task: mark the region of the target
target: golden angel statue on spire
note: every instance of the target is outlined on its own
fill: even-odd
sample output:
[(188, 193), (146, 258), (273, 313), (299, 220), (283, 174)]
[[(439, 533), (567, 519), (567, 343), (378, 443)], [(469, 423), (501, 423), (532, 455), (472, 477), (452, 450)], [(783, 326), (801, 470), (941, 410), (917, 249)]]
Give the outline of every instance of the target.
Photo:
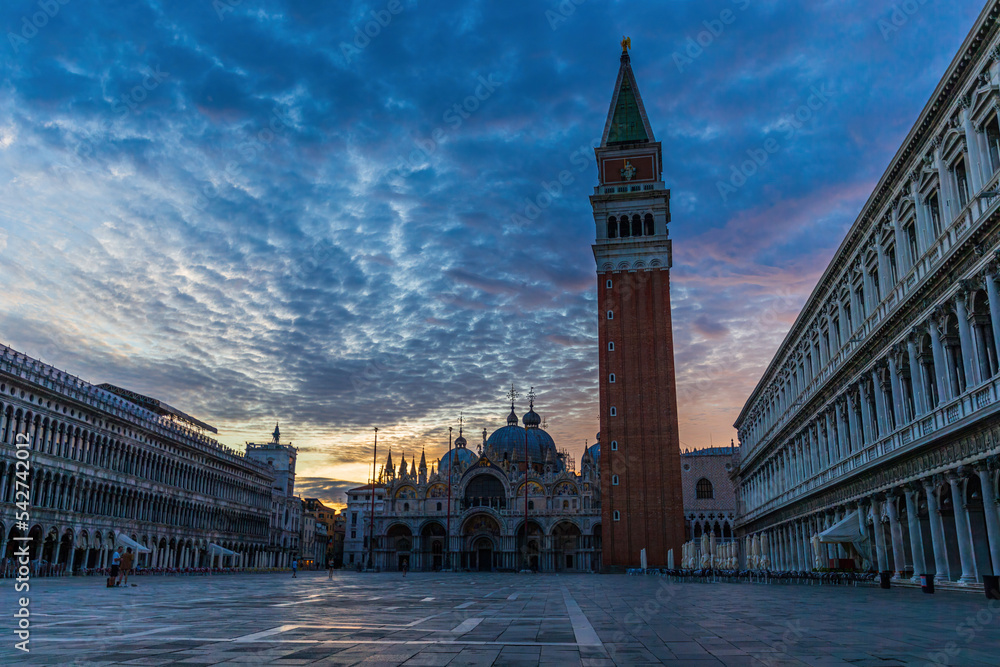
[(631, 46), (631, 42), (630, 37), (624, 36), (621, 42), (623, 52), (630, 50)]

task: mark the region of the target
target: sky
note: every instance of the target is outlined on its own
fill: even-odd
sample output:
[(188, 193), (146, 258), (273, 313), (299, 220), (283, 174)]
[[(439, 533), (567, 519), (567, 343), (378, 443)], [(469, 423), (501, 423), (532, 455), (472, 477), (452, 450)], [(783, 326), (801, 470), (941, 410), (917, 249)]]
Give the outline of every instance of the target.
[[(267, 440), (275, 422), (299, 450), (297, 493), (339, 503), (343, 490), (369, 477), (375, 426), (381, 454), (440, 457), (462, 414), (470, 445), (505, 422), (510, 383), (523, 393), (533, 386), (547, 431), (577, 459), (598, 430), (595, 226), (588, 198), (598, 180), (592, 153), (606, 122), (624, 34), (632, 40), (631, 62), (655, 137), (663, 145), (663, 179), (671, 191), (672, 311), (682, 448), (729, 444), (734, 421), (822, 272), (983, 8), (980, 2), (837, 0), (433, 2), (410, 0), (124, 2), (11, 0), (0, 12), (0, 342), (95, 383), (109, 382), (152, 396), (217, 427), (225, 445)], [(569, 169), (573, 182), (556, 186), (560, 172)]]

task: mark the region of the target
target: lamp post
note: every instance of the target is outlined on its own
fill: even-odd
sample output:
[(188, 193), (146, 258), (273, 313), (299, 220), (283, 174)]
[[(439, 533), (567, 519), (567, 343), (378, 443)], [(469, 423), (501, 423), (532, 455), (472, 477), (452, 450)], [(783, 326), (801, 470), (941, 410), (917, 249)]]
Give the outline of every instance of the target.
[(374, 522), (377, 464), (377, 438), (378, 428), (374, 427), (373, 470), (371, 492), (372, 501), (371, 506), (370, 526), (369, 537), (369, 569), (374, 569)]
[(453, 427), (449, 427), (448, 470), (447, 492), (447, 514), (446, 525), (445, 548), (445, 556), (444, 571), (450, 571), (450, 553), (451, 541), (450, 522), (452, 507), (452, 475), (454, 464), (452, 453), (452, 437)]

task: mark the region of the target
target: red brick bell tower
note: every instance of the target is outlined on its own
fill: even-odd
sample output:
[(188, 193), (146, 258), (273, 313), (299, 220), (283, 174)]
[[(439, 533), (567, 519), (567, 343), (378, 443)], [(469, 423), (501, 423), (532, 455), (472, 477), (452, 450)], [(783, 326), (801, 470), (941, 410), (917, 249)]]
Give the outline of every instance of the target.
[(670, 548), (678, 565), (684, 536), (684, 525), (669, 283), (672, 244), (668, 237), (670, 191), (663, 184), (661, 143), (655, 141), (630, 64), (628, 40), (623, 40), (620, 67), (600, 147), (595, 148), (600, 180), (591, 199), (596, 227), (596, 242), (593, 248), (598, 275), (602, 522), (603, 568), (613, 571), (640, 566), (640, 552), (645, 547), (648, 567), (667, 567)]

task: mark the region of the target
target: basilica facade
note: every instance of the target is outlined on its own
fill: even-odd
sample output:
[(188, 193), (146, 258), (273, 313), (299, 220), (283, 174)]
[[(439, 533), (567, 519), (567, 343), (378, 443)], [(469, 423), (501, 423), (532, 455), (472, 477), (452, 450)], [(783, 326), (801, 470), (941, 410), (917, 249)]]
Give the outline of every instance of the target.
[[(345, 567), (372, 566), (381, 569), (508, 571), (522, 570), (587, 572), (601, 569), (600, 441), (584, 450), (579, 474), (568, 454), (558, 451), (552, 437), (540, 427), (541, 419), (531, 406), (521, 425), (512, 402), (506, 425), (490, 434), (484, 429), (481, 443), (475, 450), (469, 446), (461, 430), (444, 457), (428, 466), (424, 452), (419, 462), (403, 460), (396, 468), (390, 451), (377, 484), (348, 490), (347, 533), (345, 540)], [(375, 534), (374, 544), (367, 536)]]
[(939, 581), (975, 586), (1000, 573), (1000, 516), (997, 504), (1000, 446), (1000, 286), (1000, 23), (1000, 3), (989, 2), (851, 228), (736, 421), (740, 442), (737, 530), (756, 561), (792, 570), (845, 566), (892, 572), (899, 579), (933, 573)]

